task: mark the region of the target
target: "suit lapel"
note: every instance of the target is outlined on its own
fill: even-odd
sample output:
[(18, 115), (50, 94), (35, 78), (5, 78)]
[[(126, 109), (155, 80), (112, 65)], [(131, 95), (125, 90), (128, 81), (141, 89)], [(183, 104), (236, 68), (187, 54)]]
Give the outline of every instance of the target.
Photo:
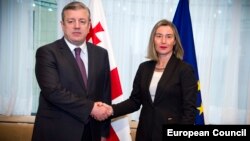
[(86, 43), (87, 47), (88, 55), (88, 66), (89, 64), (88, 69), (88, 87), (91, 86), (91, 81), (93, 78), (92, 74), (93, 76), (94, 65), (93, 61), (94, 59), (93, 55), (92, 48), (90, 44)]
[(149, 102), (149, 103), (153, 104), (153, 103), (150, 93), (149, 89), (151, 82), (153, 76), (154, 70), (156, 63), (157, 62), (153, 61), (151, 62), (147, 65), (147, 69), (145, 71), (145, 75), (146, 75), (148, 76), (143, 78), (146, 78), (145, 81), (146, 86), (145, 87), (147, 91), (147, 95), (146, 93), (147, 98), (146, 98)]
[[(95, 68), (94, 59), (95, 59), (94, 55), (93, 48), (92, 44), (91, 44), (87, 42), (86, 44), (88, 53), (88, 87), (92, 86), (92, 84), (91, 84), (94, 79), (95, 70), (94, 66)], [(88, 88), (89, 90), (91, 89), (89, 88)]]
[(177, 57), (176, 59), (174, 55), (172, 55), (166, 67), (166, 68), (163, 73), (162, 76), (159, 81), (158, 84), (155, 97), (154, 103), (156, 103), (160, 101), (162, 96), (163, 94), (164, 96), (164, 89), (168, 87), (167, 86), (171, 78), (171, 77), (173, 74), (175, 70), (177, 63)]
[(64, 58), (65, 56), (65, 61), (68, 61), (68, 64), (70, 64), (72, 69), (73, 69), (72, 73), (75, 73), (71, 75), (76, 75), (77, 79), (81, 84), (85, 90), (86, 90), (81, 74), (80, 70), (74, 57), (71, 51), (66, 43), (63, 38), (62, 38), (59, 43), (59, 47), (61, 52), (63, 56)]

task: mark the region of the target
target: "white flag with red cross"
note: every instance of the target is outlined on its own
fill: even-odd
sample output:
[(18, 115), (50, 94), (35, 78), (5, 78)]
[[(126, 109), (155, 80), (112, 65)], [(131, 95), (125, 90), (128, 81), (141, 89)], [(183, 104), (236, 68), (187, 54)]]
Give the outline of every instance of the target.
[[(89, 33), (87, 37), (87, 41), (89, 41), (96, 45), (100, 46), (104, 48), (108, 51), (110, 64), (111, 82), (111, 93), (112, 103), (114, 104), (123, 101), (122, 89), (121, 86), (118, 72), (116, 64), (114, 59), (112, 47), (108, 31), (107, 29), (107, 25), (104, 12), (102, 5), (101, 0), (90, 0), (90, 4), (89, 6), (91, 14), (91, 28)], [(130, 129), (129, 125), (128, 116), (124, 116), (116, 119), (112, 119), (110, 134), (110, 135), (107, 139), (107, 141), (131, 141)]]

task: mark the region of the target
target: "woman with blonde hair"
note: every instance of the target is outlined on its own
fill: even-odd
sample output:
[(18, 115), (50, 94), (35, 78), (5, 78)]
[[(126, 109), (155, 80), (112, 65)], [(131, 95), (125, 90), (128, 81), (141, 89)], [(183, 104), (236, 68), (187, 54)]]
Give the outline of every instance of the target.
[(147, 58), (150, 59), (140, 64), (133, 82), (133, 89), (130, 98), (118, 104), (112, 105), (113, 109), (113, 116), (115, 117), (127, 114), (139, 110), (142, 105), (136, 136), (136, 141), (162, 141), (162, 129), (163, 125), (172, 124), (194, 124), (196, 111), (197, 83), (194, 73), (193, 68), (182, 60), (184, 53), (178, 33), (173, 23), (164, 19), (156, 23), (152, 30), (149, 41)]

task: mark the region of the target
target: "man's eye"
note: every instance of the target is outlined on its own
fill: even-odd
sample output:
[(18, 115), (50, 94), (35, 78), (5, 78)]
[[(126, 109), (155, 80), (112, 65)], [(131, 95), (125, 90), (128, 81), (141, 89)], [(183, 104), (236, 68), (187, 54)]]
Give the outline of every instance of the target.
[(81, 24), (86, 24), (86, 21), (80, 21)]
[(68, 20), (67, 23), (73, 23), (75, 21), (72, 20)]

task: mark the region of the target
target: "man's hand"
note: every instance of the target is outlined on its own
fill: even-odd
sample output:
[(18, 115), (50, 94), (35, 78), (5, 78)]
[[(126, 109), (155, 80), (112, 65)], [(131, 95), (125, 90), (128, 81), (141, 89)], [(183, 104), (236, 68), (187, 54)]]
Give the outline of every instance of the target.
[(106, 137), (101, 137), (101, 141), (106, 141), (107, 140)]
[(94, 106), (91, 112), (91, 116), (95, 118), (97, 120), (102, 121), (106, 119), (113, 114), (113, 110), (111, 106), (101, 102), (96, 102), (95, 101)]

